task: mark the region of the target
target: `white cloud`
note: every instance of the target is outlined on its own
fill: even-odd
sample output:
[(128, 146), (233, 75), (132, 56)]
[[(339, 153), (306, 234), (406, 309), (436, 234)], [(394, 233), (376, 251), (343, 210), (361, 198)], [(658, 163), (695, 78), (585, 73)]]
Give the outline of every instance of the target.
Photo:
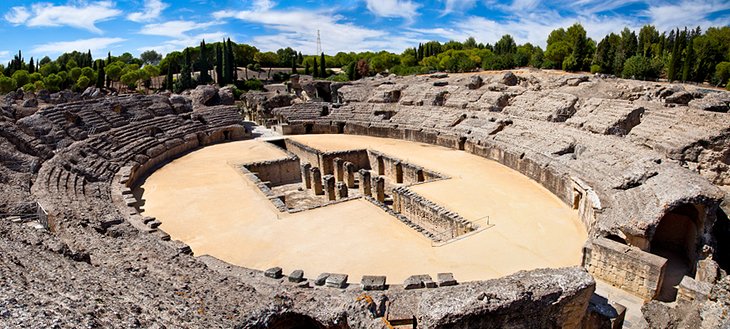
[(203, 40), (207, 40), (206, 43), (211, 42), (223, 41), (227, 34), (223, 32), (211, 32), (209, 33), (205, 33), (173, 39), (166, 41), (161, 44), (149, 46), (141, 47), (136, 50), (140, 52), (150, 50), (154, 50), (164, 55), (173, 51), (179, 51), (197, 44)]
[(38, 45), (32, 49), (32, 53), (36, 55), (48, 55), (59, 54), (76, 50), (77, 51), (84, 51), (89, 50), (93, 53), (107, 52), (111, 46), (126, 41), (125, 39), (119, 38), (92, 38), (86, 39), (71, 41), (54, 42)]
[(144, 5), (144, 9), (142, 12), (138, 12), (130, 13), (127, 17), (128, 20), (136, 22), (146, 22), (159, 18), (163, 10), (170, 6), (168, 4), (164, 3), (160, 0), (146, 0)]
[(441, 15), (446, 15), (456, 11), (465, 11), (474, 7), (477, 1), (475, 0), (442, 0), (445, 4), (444, 9)]
[(267, 10), (221, 11), (213, 13), (214, 18), (219, 19), (233, 18), (252, 23), (263, 25), (268, 28), (278, 31), (278, 34), (255, 36), (252, 43), (262, 50), (274, 50), (285, 47), (292, 47), (305, 53), (312, 54), (316, 53), (316, 44), (317, 30), (321, 31), (322, 48), (325, 52), (348, 51), (385, 50), (401, 52), (405, 47), (416, 45), (418, 41), (392, 35), (386, 31), (362, 27), (346, 22), (345, 18), (332, 12), (322, 11), (296, 10)]
[(114, 3), (110, 1), (98, 1), (94, 2), (81, 2), (77, 5), (61, 5), (57, 6), (50, 3), (38, 3), (31, 5), (30, 11), (25, 7), (13, 7), (10, 13), (7, 14), (3, 17), (9, 22), (16, 25), (24, 24), (29, 27), (50, 27), (67, 26), (87, 30), (96, 33), (102, 33), (102, 31), (95, 26), (97, 22), (105, 21), (120, 15), (122, 12), (114, 7)]
[(143, 27), (138, 33), (145, 35), (161, 36), (175, 38), (183, 38), (187, 36), (186, 32), (207, 28), (216, 24), (218, 24), (213, 22), (205, 23), (200, 23), (189, 21), (178, 20), (174, 21), (170, 21), (162, 23), (148, 24)]
[(713, 20), (707, 18), (710, 14), (730, 9), (730, 2), (725, 1), (707, 0), (700, 1), (692, 0), (685, 0), (672, 4), (665, 4), (650, 6), (645, 13), (650, 19), (652, 24), (656, 26), (659, 31), (667, 31), (677, 27), (682, 28), (684, 27), (693, 28), (700, 25), (704, 30), (711, 26), (724, 26), (730, 24), (730, 18), (727, 14)]
[(418, 14), (418, 9), (422, 6), (409, 0), (366, 0), (368, 10), (377, 16), (382, 17), (401, 17), (411, 22)]
[(31, 15), (25, 7), (19, 6), (17, 7), (13, 7), (9, 12), (4, 15), (5, 20), (14, 25), (19, 25), (25, 23), (29, 19)]
[(10, 52), (6, 50), (2, 50), (1, 52), (0, 50), (0, 63), (4, 64), (5, 63), (9, 62), (11, 60), (10, 53)]

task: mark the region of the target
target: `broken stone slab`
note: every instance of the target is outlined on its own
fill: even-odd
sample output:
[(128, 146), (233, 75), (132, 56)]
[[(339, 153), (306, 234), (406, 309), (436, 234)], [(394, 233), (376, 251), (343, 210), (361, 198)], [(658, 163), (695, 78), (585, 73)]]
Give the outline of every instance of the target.
[(304, 279), (304, 274), (303, 270), (294, 270), (288, 277), (288, 281), (290, 282), (297, 283), (302, 282)]
[(279, 267), (268, 268), (264, 273), (264, 276), (267, 277), (271, 278), (278, 279), (282, 277), (282, 269)]
[(147, 223), (145, 224), (148, 226), (153, 229), (159, 227), (161, 224), (162, 223), (156, 220), (154, 220)]
[(438, 286), (440, 287), (457, 285), (457, 281), (454, 278), (453, 273), (438, 273), (437, 276)]
[(449, 84), (448, 81), (435, 81), (433, 84), (433, 86), (437, 87), (441, 87), (446, 86)]
[(314, 284), (318, 286), (322, 286), (325, 285), (327, 278), (332, 274), (328, 273), (322, 273), (315, 279)]
[(367, 291), (372, 290), (386, 290), (386, 276), (380, 276), (366, 275), (362, 277), (361, 282), (362, 289)]
[(347, 283), (348, 275), (346, 274), (331, 274), (326, 278), (325, 282), (325, 286), (329, 287), (338, 288), (342, 288), (346, 287)]
[(437, 285), (432, 279), (430, 275), (426, 274), (420, 275), (413, 275), (407, 278), (404, 282), (404, 289), (408, 290), (409, 289), (418, 289), (426, 287), (431, 288), (435, 288)]

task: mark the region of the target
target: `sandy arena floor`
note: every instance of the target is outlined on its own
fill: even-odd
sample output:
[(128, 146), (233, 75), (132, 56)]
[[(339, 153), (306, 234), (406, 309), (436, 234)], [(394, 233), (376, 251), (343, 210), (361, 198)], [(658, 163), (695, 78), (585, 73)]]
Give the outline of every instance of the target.
[(387, 275), (389, 283), (399, 283), (412, 274), (451, 272), (461, 281), (496, 278), (521, 270), (579, 265), (586, 233), (576, 213), (539, 184), (500, 164), (464, 152), (431, 145), (398, 140), (346, 135), (309, 135), (290, 137), (320, 150), (371, 148), (448, 175), (453, 179), (420, 185), (412, 189), (427, 198), (457, 212), (467, 219), (484, 221), (486, 215), (493, 227), (464, 239), (433, 248), (430, 241), (365, 200), (356, 200), (296, 214), (280, 213), (251, 182), (244, 178), (231, 164), (285, 157), (282, 151), (263, 141), (246, 141), (210, 146), (176, 160), (152, 174), (143, 185), (146, 215), (153, 216), (162, 222), (161, 228), (175, 239), (187, 242), (197, 255), (208, 254), (237, 265), (258, 269), (281, 266), (286, 274), (296, 269), (304, 269), (306, 277), (314, 277), (322, 272), (348, 273), (352, 282), (358, 282), (364, 274)]

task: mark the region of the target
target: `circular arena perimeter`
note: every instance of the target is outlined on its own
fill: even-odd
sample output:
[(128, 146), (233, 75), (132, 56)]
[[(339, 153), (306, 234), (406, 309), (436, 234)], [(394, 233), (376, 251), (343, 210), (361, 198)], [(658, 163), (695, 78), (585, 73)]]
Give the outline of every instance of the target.
[[(517, 172), (496, 162), (460, 151), (421, 143), (363, 136), (305, 135), (290, 139), (324, 153), (364, 149), (397, 157), (405, 164), (414, 165), (442, 174), (445, 178), (416, 184), (409, 190), (459, 215), (479, 228), (468, 234), (436, 243), (371, 202), (354, 196), (346, 201), (294, 213), (279, 210), (241, 171), (241, 164), (287, 158), (287, 151), (271, 143), (253, 140), (209, 146), (173, 161), (150, 175), (142, 185), (144, 215), (155, 217), (162, 223), (160, 228), (176, 239), (187, 243), (196, 255), (210, 255), (236, 265), (262, 270), (279, 266), (287, 273), (300, 268), (310, 278), (322, 273), (346, 273), (352, 282), (358, 282), (363, 275), (386, 275), (389, 282), (402, 282), (411, 275), (452, 272), (457, 279), (467, 281), (497, 278), (522, 270), (580, 265), (582, 247), (586, 239), (586, 232), (576, 212), (540, 185)], [(300, 181), (281, 185), (286, 191), (315, 196), (311, 190), (302, 192)], [(307, 154), (296, 154), (302, 160)], [(278, 171), (274, 175), (288, 175)]]

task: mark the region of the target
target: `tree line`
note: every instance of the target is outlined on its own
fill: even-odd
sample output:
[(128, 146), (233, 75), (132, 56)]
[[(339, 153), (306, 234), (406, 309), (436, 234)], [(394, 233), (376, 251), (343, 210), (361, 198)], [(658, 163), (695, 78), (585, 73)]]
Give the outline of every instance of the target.
[[(216, 83), (222, 86), (232, 84), (244, 90), (260, 89), (263, 83), (257, 79), (263, 74), (269, 81), (284, 81), (292, 74), (307, 74), (319, 79), (346, 81), (382, 73), (391, 73), (399, 75), (421, 74), (435, 71), (466, 72), (481, 70), (498, 70), (527, 67), (610, 74), (626, 78), (647, 80), (664, 79), (675, 81), (703, 83), (708, 82), (718, 86), (726, 86), (730, 77), (730, 27), (711, 27), (706, 30), (685, 28), (660, 33), (653, 25), (645, 25), (637, 32), (626, 28), (618, 34), (612, 33), (597, 42), (587, 36), (584, 27), (577, 23), (569, 27), (554, 30), (547, 36), (546, 49), (527, 43), (518, 45), (511, 35), (503, 35), (494, 45), (479, 43), (472, 36), (463, 42), (451, 41), (443, 43), (436, 41), (421, 43), (398, 54), (385, 51), (373, 52), (339, 52), (334, 55), (321, 54), (307, 55), (290, 47), (264, 52), (249, 44), (237, 44), (229, 39), (209, 44), (202, 42), (197, 46), (171, 52), (163, 56), (153, 50), (145, 51), (137, 58), (130, 53), (114, 56), (109, 52), (105, 58), (93, 58), (90, 51), (65, 53), (53, 60), (47, 56), (40, 59), (31, 57), (27, 63), (20, 50), (7, 65), (0, 65), (0, 92), (5, 93), (20, 88), (26, 91), (47, 90), (53, 92), (65, 89), (82, 90), (90, 86), (112, 88), (126, 91), (165, 89), (177, 92), (194, 87), (199, 84)], [(335, 74), (335, 68), (341, 68), (341, 73)], [(272, 76), (272, 67), (277, 71)]]

